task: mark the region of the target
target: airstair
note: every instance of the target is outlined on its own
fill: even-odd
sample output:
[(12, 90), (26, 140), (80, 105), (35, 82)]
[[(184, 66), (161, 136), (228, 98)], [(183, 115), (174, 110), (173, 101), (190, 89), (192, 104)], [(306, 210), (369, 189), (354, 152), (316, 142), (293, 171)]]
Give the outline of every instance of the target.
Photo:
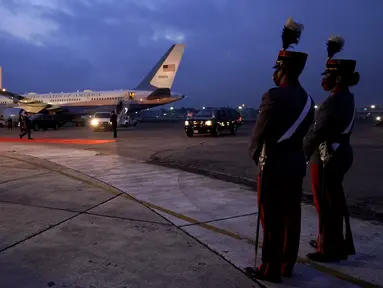
[(118, 125), (124, 125), (125, 123), (125, 117), (129, 110), (129, 106), (131, 106), (126, 102), (128, 101), (120, 100), (116, 107), (117, 121)]

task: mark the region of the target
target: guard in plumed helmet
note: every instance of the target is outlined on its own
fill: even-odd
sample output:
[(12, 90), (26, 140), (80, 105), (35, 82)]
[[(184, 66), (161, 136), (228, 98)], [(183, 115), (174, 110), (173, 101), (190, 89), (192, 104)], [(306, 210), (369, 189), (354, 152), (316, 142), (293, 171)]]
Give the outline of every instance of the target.
[[(322, 82), (323, 89), (330, 92), (329, 96), (320, 106), (315, 117), (315, 123), (308, 133), (304, 142), (304, 148), (307, 159), (311, 159), (311, 174), (314, 199), (319, 221), (319, 231), (317, 240), (311, 240), (309, 244), (316, 249), (316, 253), (309, 253), (306, 257), (319, 262), (332, 262), (346, 259), (355, 252), (349, 220), (349, 216), (342, 184), (345, 175), (351, 167), (353, 162), (353, 152), (350, 141), (355, 115), (354, 95), (350, 92), (349, 87), (356, 85), (359, 81), (359, 73), (355, 72), (356, 60), (333, 59), (334, 55), (342, 50), (344, 45), (344, 38), (331, 36), (327, 42), (328, 59)], [(343, 231), (343, 220), (345, 224), (345, 235)]]
[[(248, 267), (244, 270), (249, 276), (254, 278), (278, 283), (282, 281), (282, 277), (291, 277), (296, 262), (300, 239), (302, 183), (306, 172), (306, 161), (303, 149), (303, 139), (312, 123), (314, 116), (314, 102), (299, 82), (299, 77), (304, 69), (308, 54), (286, 50), (293, 44), (298, 44), (304, 25), (294, 22), (291, 16), (285, 24), (282, 34), (283, 49), (279, 52), (274, 70), (273, 79), (277, 87), (271, 89), (263, 95), (258, 118), (250, 141), (249, 152), (258, 169), (257, 181), (259, 216), (257, 226), (257, 233), (255, 249), (256, 253), (254, 267)], [(259, 223), (262, 224), (263, 232), (262, 263), (257, 267), (256, 263), (258, 247)]]

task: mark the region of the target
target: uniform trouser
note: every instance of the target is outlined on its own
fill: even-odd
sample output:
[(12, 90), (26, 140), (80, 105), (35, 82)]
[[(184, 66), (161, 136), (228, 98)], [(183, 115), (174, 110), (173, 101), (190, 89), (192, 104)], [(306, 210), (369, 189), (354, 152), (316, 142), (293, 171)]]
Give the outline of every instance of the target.
[[(301, 209), (302, 187), (303, 177), (289, 177), (282, 175), (265, 174), (263, 180), (262, 203), (260, 204), (260, 193), (258, 193), (258, 205), (261, 205), (261, 222), (263, 230), (262, 264), (257, 268), (266, 275), (279, 275), (284, 272), (291, 273), (296, 262), (299, 248), (301, 225)], [(260, 176), (258, 176), (258, 191), (260, 191)]]
[[(345, 173), (342, 173), (340, 169), (323, 168), (321, 164), (312, 163), (311, 168), (312, 188), (314, 197), (314, 201), (318, 216), (319, 231), (317, 239), (317, 251), (330, 256), (342, 256), (345, 252), (347, 255), (347, 243), (343, 233), (343, 220), (346, 214), (347, 210), (346, 202), (342, 184)], [(324, 190), (322, 190), (323, 180), (325, 180), (324, 186)], [(325, 178), (322, 177), (325, 172)], [(348, 242), (352, 239), (347, 239)]]
[(23, 129), (21, 133), (20, 132), (20, 137), (22, 137), (26, 135), (27, 134), (28, 134), (28, 138), (31, 138), (31, 130), (29, 129)]
[(117, 138), (117, 126), (112, 126), (113, 133), (113, 137), (116, 138)]

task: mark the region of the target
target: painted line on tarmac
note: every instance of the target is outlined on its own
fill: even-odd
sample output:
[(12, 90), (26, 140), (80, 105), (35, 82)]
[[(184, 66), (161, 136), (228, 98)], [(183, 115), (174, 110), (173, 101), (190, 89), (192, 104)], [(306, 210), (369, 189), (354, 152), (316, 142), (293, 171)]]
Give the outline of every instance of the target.
[(117, 141), (115, 140), (110, 140), (90, 139), (63, 139), (49, 138), (31, 139), (33, 140), (15, 138), (1, 137), (0, 138), (0, 142), (8, 142), (29, 143), (43, 143), (64, 144), (80, 144), (84, 145), (89, 144), (100, 144), (113, 143)]
[[(8, 155), (1, 155), (4, 157), (23, 162), (52, 171), (82, 182), (110, 193), (124, 197), (141, 204), (150, 209), (154, 209), (190, 223), (204, 228), (216, 233), (224, 235), (237, 240), (244, 240), (250, 244), (255, 245), (255, 241), (249, 238), (240, 236), (240, 235), (234, 232), (201, 222), (195, 219), (168, 209), (156, 205), (148, 202), (139, 200), (129, 194), (110, 185), (100, 180), (87, 175), (81, 172), (47, 160), (27, 155), (13, 154), (12, 156)], [(306, 258), (298, 257), (297, 262), (301, 264), (305, 264), (323, 273), (364, 288), (382, 287), (363, 280), (328, 267), (317, 263)], [(162, 215), (154, 211), (156, 213), (160, 216), (171, 222)], [(190, 236), (200, 242), (196, 237)], [(258, 248), (262, 246), (259, 244)], [(24, 158), (30, 158), (27, 160)]]

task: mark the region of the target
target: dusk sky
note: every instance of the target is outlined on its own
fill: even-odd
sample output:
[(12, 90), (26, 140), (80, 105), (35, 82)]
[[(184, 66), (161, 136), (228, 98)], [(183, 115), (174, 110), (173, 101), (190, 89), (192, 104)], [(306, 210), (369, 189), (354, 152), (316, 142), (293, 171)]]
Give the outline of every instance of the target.
[(0, 0), (0, 64), (3, 68), (3, 86), (16, 93), (37, 92), (69, 92), (87, 89), (98, 90), (133, 89), (173, 43), (186, 43), (185, 53), (172, 90), (183, 93), (189, 97), (177, 103), (176, 106), (193, 106), (234, 105), (244, 104), (257, 108), (263, 93), (273, 86), (272, 77), (272, 68), (282, 44), (280, 35), (284, 24), (289, 16), (305, 26), (300, 43), (295, 50), (309, 53), (307, 65), (300, 82), (319, 104), (327, 95), (321, 88), (320, 83), (327, 55), (325, 43), (330, 35), (339, 35), (345, 38), (345, 50), (334, 57), (357, 59), (357, 70), (362, 75), (358, 86), (352, 88), (358, 105), (383, 103), (380, 85), (383, 60), (383, 33), (382, 0), (323, 0), (319, 1), (251, 0), (26, 0)]

